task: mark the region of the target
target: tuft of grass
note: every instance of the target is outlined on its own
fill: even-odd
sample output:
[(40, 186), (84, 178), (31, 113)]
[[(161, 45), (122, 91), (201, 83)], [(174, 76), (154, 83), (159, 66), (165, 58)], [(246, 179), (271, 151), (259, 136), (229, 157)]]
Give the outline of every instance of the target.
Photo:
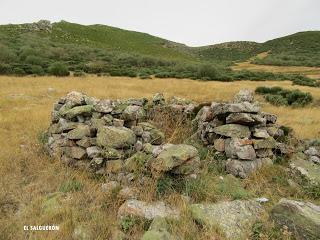
[(64, 193), (71, 192), (81, 191), (83, 188), (83, 184), (77, 180), (73, 179), (74, 180), (69, 180), (65, 182), (62, 183), (59, 189), (59, 191)]

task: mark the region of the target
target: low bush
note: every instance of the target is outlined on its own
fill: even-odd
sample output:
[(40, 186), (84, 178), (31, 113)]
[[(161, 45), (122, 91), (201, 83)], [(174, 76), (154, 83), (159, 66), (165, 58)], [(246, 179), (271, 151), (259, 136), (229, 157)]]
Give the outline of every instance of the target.
[(263, 95), (267, 102), (277, 106), (284, 106), (288, 105), (292, 106), (301, 107), (305, 106), (309, 104), (313, 101), (313, 98), (311, 94), (306, 92), (303, 92), (297, 89), (295, 90), (290, 90), (284, 89), (280, 87), (257, 87), (255, 91), (257, 93)]
[(51, 75), (58, 76), (69, 76), (69, 74), (70, 74), (67, 66), (62, 63), (58, 62), (54, 63), (49, 67), (49, 72)]

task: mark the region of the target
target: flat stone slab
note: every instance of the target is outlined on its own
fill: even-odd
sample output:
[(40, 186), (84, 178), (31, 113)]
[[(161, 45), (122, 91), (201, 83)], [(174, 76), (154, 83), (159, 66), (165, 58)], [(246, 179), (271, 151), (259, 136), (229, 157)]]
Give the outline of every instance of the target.
[(253, 200), (245, 200), (247, 201), (235, 200), (237, 201), (224, 202), (213, 204), (192, 204), (190, 208), (192, 216), (195, 220), (203, 224), (220, 229), (227, 239), (234, 240), (247, 239), (249, 231), (254, 223), (258, 220), (266, 213), (259, 203)]

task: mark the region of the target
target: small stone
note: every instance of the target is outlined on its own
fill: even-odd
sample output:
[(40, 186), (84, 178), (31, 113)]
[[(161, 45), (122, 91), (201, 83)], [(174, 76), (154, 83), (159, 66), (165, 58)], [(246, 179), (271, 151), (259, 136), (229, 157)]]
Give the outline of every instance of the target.
[(320, 156), (320, 154), (318, 150), (314, 147), (311, 147), (305, 151), (305, 155), (306, 154), (310, 156)]
[(124, 119), (124, 120), (128, 121), (129, 120), (140, 120), (145, 118), (146, 117), (146, 113), (143, 107), (134, 105), (130, 105), (132, 106), (127, 106), (125, 110), (124, 110), (122, 114)]
[(161, 105), (165, 104), (165, 99), (163, 94), (161, 93), (157, 93), (153, 96), (153, 100), (152, 98), (154, 104), (157, 105)]
[(214, 147), (217, 151), (222, 152), (226, 151), (225, 150), (225, 139), (215, 139), (214, 142)]
[(116, 127), (123, 127), (124, 125), (124, 120), (119, 119), (115, 119), (114, 117), (113, 121), (113, 125)]
[(320, 164), (320, 158), (317, 156), (311, 156), (310, 159), (311, 162), (318, 164)]
[(92, 158), (99, 157), (101, 154), (101, 149), (99, 147), (93, 146), (92, 147), (88, 147), (86, 150), (88, 157), (92, 159)]
[(262, 129), (256, 129), (258, 128), (254, 129), (253, 136), (257, 138), (265, 138), (263, 139), (270, 137), (270, 136), (267, 131), (268, 130)]

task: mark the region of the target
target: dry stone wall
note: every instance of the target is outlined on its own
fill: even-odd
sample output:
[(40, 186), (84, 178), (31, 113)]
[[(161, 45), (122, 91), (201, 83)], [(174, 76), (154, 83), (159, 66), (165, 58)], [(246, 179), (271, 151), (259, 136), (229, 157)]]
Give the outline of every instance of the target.
[(156, 112), (169, 108), (172, 115), (181, 114), (189, 117), (198, 112), (193, 122), (196, 126), (197, 135), (204, 145), (214, 148), (228, 157), (226, 168), (229, 173), (239, 177), (244, 178), (264, 164), (271, 164), (276, 149), (281, 145), (275, 140), (283, 135), (283, 130), (276, 124), (277, 116), (261, 112), (259, 106), (254, 101), (252, 92), (245, 90), (236, 95), (232, 103), (218, 103), (214, 102), (209, 106), (200, 107), (207, 104), (198, 104), (188, 100), (175, 97), (166, 102), (162, 94), (155, 94), (151, 102), (147, 98), (121, 100), (99, 99), (77, 92), (71, 92), (60, 99), (54, 106), (51, 124), (48, 130), (48, 140), (47, 147), (50, 155), (59, 158), (66, 164), (70, 166), (85, 168), (97, 174), (106, 174), (115, 180), (132, 181), (135, 171), (148, 171), (153, 173), (166, 172), (187, 176), (194, 176), (199, 172), (200, 161), (198, 151), (194, 146), (183, 144), (167, 144), (164, 133), (149, 121)]
[(278, 143), (276, 139), (283, 137), (284, 133), (280, 126), (276, 124), (277, 116), (272, 114), (261, 112), (258, 102), (254, 102), (253, 93), (248, 90), (241, 90), (234, 98), (231, 103), (221, 103), (213, 102), (210, 106), (206, 106), (201, 109), (194, 120), (194, 124), (198, 127), (198, 136), (205, 145), (214, 147), (218, 151), (224, 153), (228, 159), (226, 163), (226, 170), (235, 176), (245, 178), (251, 173), (265, 164), (271, 164), (274, 157), (274, 152), (278, 150), (285, 152), (286, 148), (280, 143)]
[(166, 105), (162, 94), (156, 94), (150, 104), (146, 98), (122, 100), (98, 99), (77, 92), (71, 92), (66, 96), (60, 99), (54, 106), (51, 125), (48, 130), (48, 142), (47, 147), (50, 155), (60, 158), (66, 165), (85, 168), (97, 174), (106, 174), (118, 180), (130, 181), (133, 177), (133, 172), (147, 169), (153, 172), (171, 172), (175, 174), (189, 175), (197, 173), (199, 166), (198, 150), (194, 147), (184, 144), (174, 145), (165, 143), (164, 133), (151, 123), (147, 121), (155, 110), (159, 111), (164, 108), (171, 108), (175, 113), (188, 114), (197, 106), (191, 102), (178, 98), (174, 98)]

